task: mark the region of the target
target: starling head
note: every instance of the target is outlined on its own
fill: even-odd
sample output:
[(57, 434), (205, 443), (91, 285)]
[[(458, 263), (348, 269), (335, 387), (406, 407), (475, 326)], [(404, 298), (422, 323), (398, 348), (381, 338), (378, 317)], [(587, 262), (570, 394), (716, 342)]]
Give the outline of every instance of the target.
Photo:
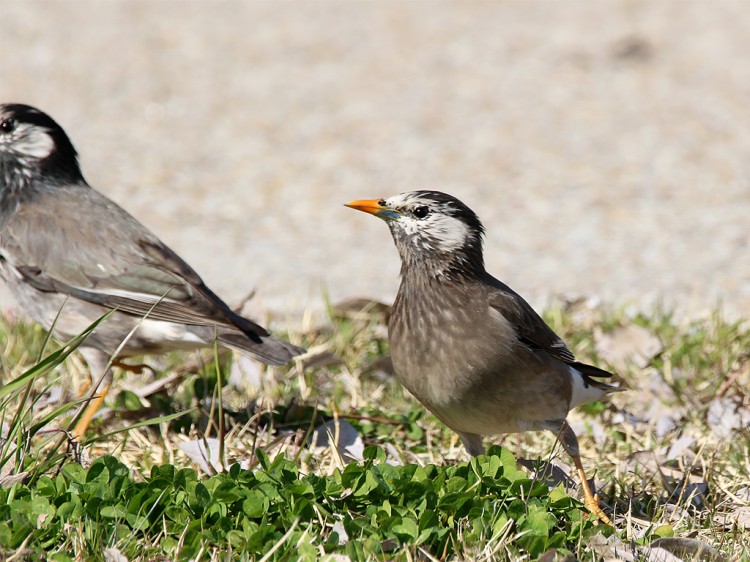
[(349, 207), (378, 216), (388, 224), (402, 259), (402, 273), (407, 274), (417, 271), (434, 276), (470, 276), (484, 273), (482, 242), (484, 228), (476, 214), (462, 202), (454, 197), (438, 191), (412, 191), (377, 200), (361, 200), (348, 203)]
[(77, 159), (77, 152), (63, 129), (49, 116), (33, 107), (21, 104), (0, 104), (0, 179), (2, 192), (21, 188), (32, 180), (43, 179), (54, 181), (75, 182), (83, 180)]

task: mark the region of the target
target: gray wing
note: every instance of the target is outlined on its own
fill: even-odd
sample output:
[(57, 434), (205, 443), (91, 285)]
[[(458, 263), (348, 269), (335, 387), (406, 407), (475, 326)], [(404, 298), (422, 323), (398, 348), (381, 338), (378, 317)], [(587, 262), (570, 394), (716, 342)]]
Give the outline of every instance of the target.
[(510, 322), (517, 334), (520, 341), (532, 349), (542, 351), (555, 358), (568, 363), (575, 363), (575, 358), (564, 342), (546, 323), (522, 297), (516, 293), (508, 286), (496, 279), (488, 276), (487, 283), (490, 287), (489, 304), (506, 318)]
[(264, 328), (235, 313), (207, 287), (192, 268), (135, 219), (112, 201), (85, 185), (73, 185), (43, 191), (22, 205), (5, 223), (0, 234), (0, 249), (4, 258), (31, 286), (43, 291), (52, 291), (135, 315), (182, 324), (220, 326), (242, 331), (257, 342), (268, 333)]

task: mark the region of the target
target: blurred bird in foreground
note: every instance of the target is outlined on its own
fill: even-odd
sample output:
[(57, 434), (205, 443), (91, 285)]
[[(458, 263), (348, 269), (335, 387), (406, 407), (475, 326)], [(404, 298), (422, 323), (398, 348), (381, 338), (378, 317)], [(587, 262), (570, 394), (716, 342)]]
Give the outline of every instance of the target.
[(401, 258), (401, 282), (389, 322), (389, 338), (393, 365), (397, 378), (427, 409), (458, 434), (467, 452), (474, 457), (484, 453), (482, 436), (502, 433), (547, 430), (557, 435), (566, 452), (572, 457), (583, 487), (585, 506), (605, 523), (612, 525), (589, 486), (582, 466), (576, 434), (565, 420), (570, 409), (601, 398), (620, 389), (595, 379), (612, 377), (611, 373), (577, 361), (565, 344), (522, 297), (485, 270), (483, 255), (484, 228), (476, 214), (458, 199), (438, 191), (413, 191), (378, 200), (360, 200), (347, 203), (348, 207), (377, 216), (388, 224)]
[(98, 390), (72, 432), (80, 441), (113, 382), (110, 359), (213, 346), (214, 341), (247, 354), (268, 365), (283, 365), (304, 350), (269, 334), (265, 328), (236, 313), (205, 285), (197, 273), (180, 257), (121, 207), (88, 185), (80, 170), (76, 151), (65, 132), (52, 118), (35, 108), (20, 104), (0, 104), (0, 275), (28, 316), (63, 340), (72, 339), (109, 311), (115, 311), (86, 338), (80, 349), (89, 366), (92, 381), (101, 380)]

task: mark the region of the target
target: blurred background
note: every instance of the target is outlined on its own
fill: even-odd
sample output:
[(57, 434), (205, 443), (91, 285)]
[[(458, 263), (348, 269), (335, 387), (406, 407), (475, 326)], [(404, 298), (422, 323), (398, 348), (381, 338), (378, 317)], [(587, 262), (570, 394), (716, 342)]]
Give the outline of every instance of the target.
[(335, 301), (354, 296), (393, 300), (398, 284), (399, 259), (384, 223), (341, 206), (348, 201), (425, 188), (451, 192), (477, 211), (487, 228), (487, 268), (538, 306), (561, 299), (596, 298), (610, 304), (649, 308), (659, 301), (694, 316), (721, 304), (731, 316), (750, 314), (750, 19), (744, 2), (391, 2), (13, 1), (0, 2), (0, 100), (29, 103), (52, 115), (73, 138), (87, 181), (130, 211), (191, 263), (216, 291), (233, 304), (256, 288), (255, 309), (289, 313), (322, 306), (324, 292)]

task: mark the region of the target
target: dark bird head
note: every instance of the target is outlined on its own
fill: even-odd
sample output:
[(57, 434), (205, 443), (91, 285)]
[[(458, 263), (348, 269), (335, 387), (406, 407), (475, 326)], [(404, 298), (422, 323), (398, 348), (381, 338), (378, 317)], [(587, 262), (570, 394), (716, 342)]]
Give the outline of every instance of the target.
[(21, 104), (0, 104), (0, 183), (0, 192), (4, 195), (10, 192), (22, 189), (33, 182), (41, 179), (56, 182), (70, 183), (83, 181), (77, 158), (77, 152), (63, 129), (49, 116), (33, 107)]
[(407, 274), (416, 271), (435, 276), (473, 277), (484, 273), (482, 242), (484, 228), (476, 214), (462, 202), (454, 197), (438, 191), (413, 191), (377, 200), (362, 200), (350, 202), (346, 206), (372, 214), (387, 222), (402, 260), (402, 273)]

